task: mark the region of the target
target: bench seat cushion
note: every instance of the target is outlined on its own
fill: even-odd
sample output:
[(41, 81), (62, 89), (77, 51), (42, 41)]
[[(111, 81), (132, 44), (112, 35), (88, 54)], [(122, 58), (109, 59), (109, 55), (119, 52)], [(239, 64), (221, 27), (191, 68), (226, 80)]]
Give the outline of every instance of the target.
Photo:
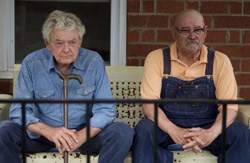
[[(217, 158), (208, 151), (204, 151), (201, 153), (196, 154), (192, 152), (188, 151), (189, 152), (181, 151), (173, 151), (174, 157), (174, 162), (191, 163), (217, 163)], [(56, 163), (63, 162), (63, 154), (54, 152), (46, 152), (48, 153), (43, 153), (27, 154), (27, 163), (45, 163), (43, 162), (50, 163)], [(79, 152), (69, 153), (69, 163), (86, 163), (86, 155)], [(124, 163), (130, 163), (132, 162), (131, 153), (129, 153), (126, 157)], [(98, 161), (98, 156), (90, 156), (90, 159), (91, 163), (97, 163)]]

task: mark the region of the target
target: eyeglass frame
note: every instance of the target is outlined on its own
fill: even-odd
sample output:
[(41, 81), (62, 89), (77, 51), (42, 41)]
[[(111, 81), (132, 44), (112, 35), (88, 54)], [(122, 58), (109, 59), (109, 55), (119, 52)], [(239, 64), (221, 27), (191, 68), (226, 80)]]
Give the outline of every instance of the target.
[(53, 43), (55, 47), (59, 49), (64, 48), (65, 48), (65, 47), (67, 43), (69, 47), (75, 48), (79, 42), (79, 40), (77, 40), (73, 39), (75, 40), (71, 40), (67, 42), (66, 42), (59, 40), (51, 41), (52, 45)]
[(200, 35), (205, 32), (206, 25), (204, 25), (203, 28), (189, 29), (180, 29), (176, 27), (174, 27), (176, 31), (180, 34), (186, 35), (186, 36), (192, 33), (192, 32), (196, 34), (196, 35)]

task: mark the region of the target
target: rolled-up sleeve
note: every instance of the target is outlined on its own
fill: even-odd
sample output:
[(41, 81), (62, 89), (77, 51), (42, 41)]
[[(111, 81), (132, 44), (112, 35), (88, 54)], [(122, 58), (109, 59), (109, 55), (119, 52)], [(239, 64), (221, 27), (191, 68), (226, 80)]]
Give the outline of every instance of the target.
[[(29, 74), (29, 71), (26, 65), (25, 60), (20, 70), (17, 81), (15, 89), (14, 99), (33, 99), (33, 91), (31, 78)], [(22, 125), (22, 111), (23, 107), (21, 103), (14, 103), (11, 105), (10, 112), (10, 120), (19, 124)], [(35, 123), (40, 122), (40, 120), (34, 116), (33, 112), (34, 106), (34, 104), (27, 103), (24, 107), (26, 115), (26, 127), (27, 125)], [(28, 131), (29, 132), (27, 132), (30, 137), (31, 138), (35, 138), (39, 137), (39, 136)]]
[[(92, 127), (101, 128), (103, 128), (110, 123), (113, 122), (116, 116), (116, 107), (114, 103), (95, 103), (94, 105), (93, 103), (92, 112), (93, 116), (90, 120), (90, 123)], [(104, 62), (103, 61), (99, 61), (96, 65), (96, 67), (97, 67), (95, 72), (96, 74), (96, 88), (93, 99), (113, 99), (113, 98), (110, 86), (110, 82), (109, 82), (105, 68)]]

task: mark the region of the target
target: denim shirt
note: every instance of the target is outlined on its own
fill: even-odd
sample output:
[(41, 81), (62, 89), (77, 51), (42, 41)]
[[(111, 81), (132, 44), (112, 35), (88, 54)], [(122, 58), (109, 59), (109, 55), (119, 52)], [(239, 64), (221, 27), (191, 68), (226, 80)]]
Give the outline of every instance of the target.
[[(56, 67), (54, 58), (51, 52), (46, 48), (44, 48), (31, 53), (23, 60), (16, 86), (14, 98), (17, 99), (47, 99), (51, 100), (56, 99), (63, 99), (63, 82), (59, 75), (60, 73)], [(68, 99), (113, 99), (108, 78), (105, 69), (105, 65), (98, 53), (80, 47), (76, 60), (66, 74), (77, 74), (81, 76), (84, 82), (81, 85), (77, 80), (73, 79), (68, 81)], [(60, 127), (64, 125), (63, 118), (63, 104), (52, 103), (48, 104), (26, 104), (26, 125), (41, 122), (54, 127)], [(91, 127), (103, 128), (114, 120), (116, 116), (116, 109), (115, 104), (105, 103), (92, 104), (92, 116), (90, 120)], [(76, 104), (68, 104), (68, 128), (74, 128), (86, 124), (86, 105), (78, 103)], [(10, 111), (10, 119), (15, 122), (21, 125), (21, 104), (12, 104)], [(40, 136), (28, 131), (29, 138), (37, 138)]]

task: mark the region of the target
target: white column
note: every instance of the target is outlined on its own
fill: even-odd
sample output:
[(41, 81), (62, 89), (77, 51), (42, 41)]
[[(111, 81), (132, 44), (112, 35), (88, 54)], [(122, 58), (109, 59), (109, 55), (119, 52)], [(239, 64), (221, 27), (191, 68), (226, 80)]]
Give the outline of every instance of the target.
[(0, 0), (0, 28), (1, 26), (0, 35), (0, 78), (12, 78), (11, 68), (12, 70), (14, 63), (14, 0)]
[(127, 23), (127, 0), (111, 0), (111, 38), (110, 57), (110, 62), (112, 66), (119, 65), (126, 65), (126, 43)]

